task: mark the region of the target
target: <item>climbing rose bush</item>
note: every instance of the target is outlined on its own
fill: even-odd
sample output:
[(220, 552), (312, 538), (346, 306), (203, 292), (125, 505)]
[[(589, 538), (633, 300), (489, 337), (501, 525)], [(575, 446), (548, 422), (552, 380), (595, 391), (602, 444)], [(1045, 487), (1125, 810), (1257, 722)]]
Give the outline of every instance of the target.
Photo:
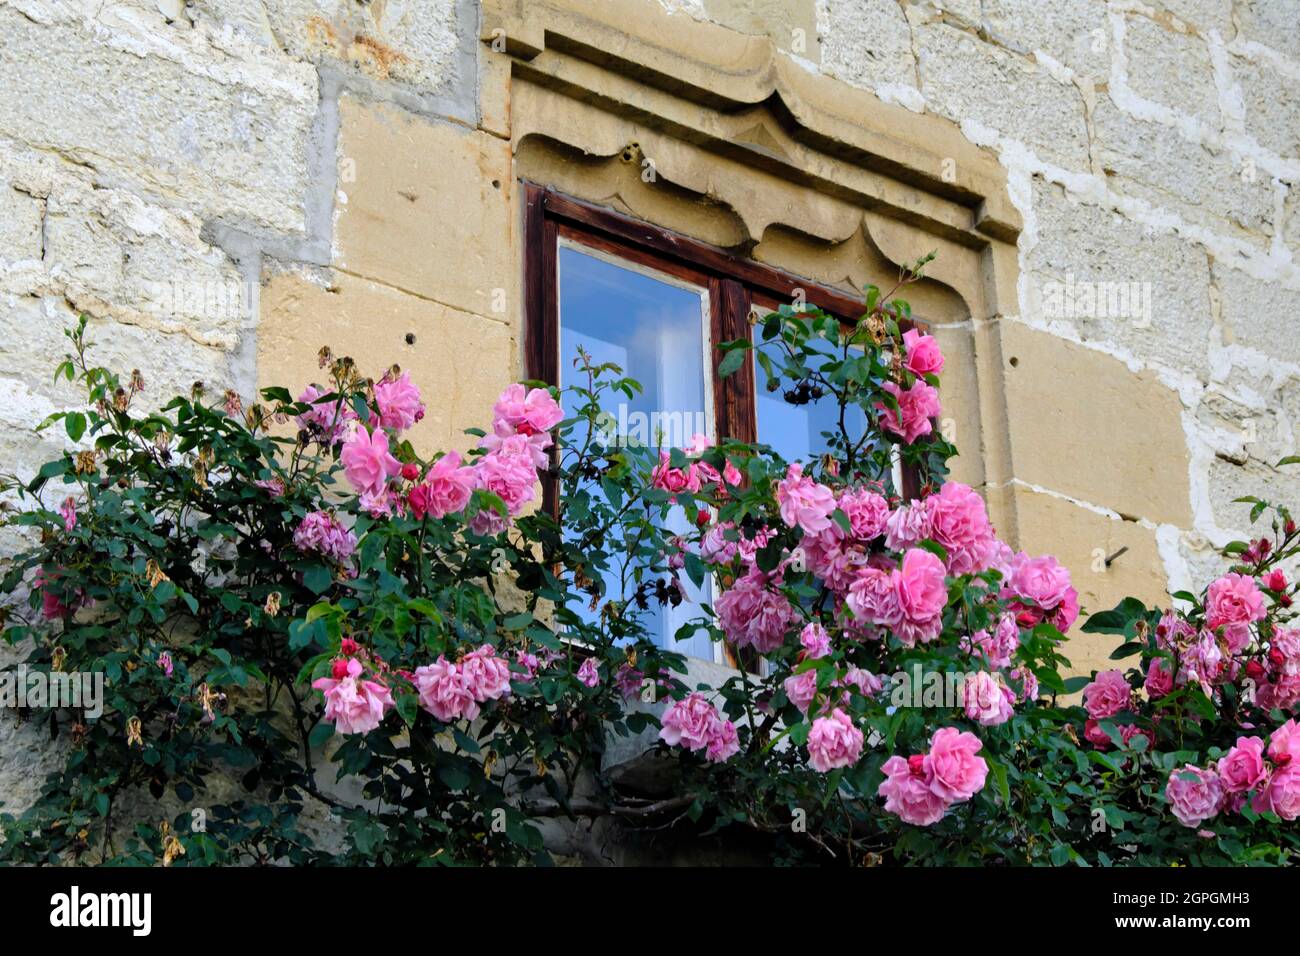
[[(255, 402), (195, 389), (146, 412), (147, 384), (91, 365), (83, 319), (57, 376), (86, 386), (86, 408), (56, 415), (74, 448), (23, 480), (8, 475), (8, 523), (29, 541), (4, 572), (5, 636), (37, 671), (104, 673), (108, 691), (97, 719), (78, 707), (40, 713), (67, 755), (29, 810), (0, 814), (0, 860), (15, 862), (473, 864), (548, 862), (542, 831), (548, 819), (605, 813), (654, 834), (757, 836), (773, 862), (1004, 864), (1288, 863), (1295, 855), (1296, 635), (1289, 627), (1292, 586), (1281, 566), (1300, 546), (1286, 509), (1254, 501), (1252, 519), (1272, 508), (1273, 535), (1228, 546), (1238, 566), (1169, 613), (1127, 601), (1086, 621), (1085, 631), (1122, 636), (1116, 659), (1139, 658), (1133, 668), (1064, 679), (1063, 638), (1081, 612), (1068, 572), (1051, 556), (1017, 553), (999, 539), (979, 493), (947, 476), (955, 449), (939, 426), (943, 352), (894, 293), (869, 288), (863, 317), (851, 326), (815, 309), (782, 308), (758, 322), (752, 338), (721, 345), (724, 377), (753, 361), (792, 405), (825, 400), (839, 413), (816, 458), (789, 462), (765, 445), (697, 436), (684, 448), (639, 448), (608, 432), (608, 404), (640, 390), (615, 367), (577, 354), (563, 392), (533, 382), (510, 385), (458, 449), (421, 455), (407, 434), (426, 414), (420, 386), (396, 366), (369, 378), (348, 359), (321, 350), (321, 381), (261, 390)], [(613, 777), (606, 752), (620, 738), (619, 758), (653, 766), (666, 799), (630, 796)], [(665, 607), (687, 616), (672, 639), (707, 634), (723, 669), (652, 641)]]

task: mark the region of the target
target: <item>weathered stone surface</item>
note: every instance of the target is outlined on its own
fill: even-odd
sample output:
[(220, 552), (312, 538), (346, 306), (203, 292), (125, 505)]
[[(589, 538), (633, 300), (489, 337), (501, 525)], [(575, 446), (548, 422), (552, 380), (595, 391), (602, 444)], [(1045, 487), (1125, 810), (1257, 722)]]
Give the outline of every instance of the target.
[(1007, 406), (1016, 479), (1128, 516), (1187, 527), (1191, 517), (1188, 483), (1188, 454), (1181, 427), (1181, 404), (1176, 394), (1159, 383), (1151, 373), (1135, 374), (1117, 359), (1010, 321), (1002, 326)]
[[(1100, 514), (1060, 498), (1018, 487), (1015, 492), (1020, 548), (1031, 554), (1053, 554), (1070, 570), (1084, 616), (1114, 607), (1126, 596), (1136, 597), (1149, 605), (1168, 605), (1167, 585), (1154, 530), (1137, 523)], [(1082, 634), (1077, 622), (1065, 650), (1075, 673), (1086, 673), (1092, 669), (1105, 669), (1108, 655), (1119, 644), (1113, 636)], [(1107, 566), (1104, 561), (1124, 548), (1129, 549)]]
[(258, 338), (258, 386), (285, 385), (296, 395), (307, 383), (322, 380), (316, 357), (320, 346), (329, 345), (336, 355), (351, 355), (364, 374), (377, 377), (393, 364), (399, 364), (422, 390), (427, 415), (409, 434), (421, 452), (472, 447), (478, 440), (462, 433), (466, 427), (490, 427), (491, 407), (503, 387), (517, 377), (515, 344), (508, 327), (501, 322), (466, 313), (371, 282), (336, 273), (330, 278), (328, 287), (302, 274), (286, 273), (270, 276), (262, 295), (262, 314)]
[(1269, 466), (1273, 463), (1250, 458), (1242, 465), (1215, 456), (1207, 465), (1209, 495), (1215, 526), (1245, 539), (1253, 531), (1257, 537), (1267, 525), (1252, 527), (1249, 520), (1251, 507), (1250, 503), (1239, 503), (1234, 500), (1244, 496), (1255, 496), (1275, 503), (1291, 505), (1300, 499), (1300, 469), (1293, 465), (1278, 470)]
[(1293, 5), (1285, 0), (1237, 0), (1234, 12), (1239, 36), (1243, 39), (1265, 45), (1287, 56), (1294, 62), (1300, 62), (1300, 22)]
[(704, 0), (704, 9), (709, 19), (743, 33), (768, 35), (779, 49), (792, 53), (814, 63), (820, 61), (821, 53), (818, 36), (815, 0)]
[[(1255, 63), (1247, 66), (1247, 61), (1234, 57), (1231, 61), (1234, 79), (1240, 84), (1245, 111), (1245, 128), (1263, 147), (1282, 156), (1300, 157), (1300, 88), (1295, 78), (1282, 75), (1263, 63)], [(1300, 63), (1293, 68), (1300, 76)]]
[[(1139, 198), (1217, 232), (1236, 234), (1264, 246), (1275, 231), (1275, 195), (1272, 177), (1252, 164), (1246, 164), (1226, 152), (1214, 152), (1183, 137), (1175, 128), (1138, 119), (1117, 108), (1109, 96), (1099, 96), (1092, 114), (1095, 156), (1102, 166), (1110, 188), (1124, 195)], [(1197, 175), (1189, 176), (1188, 169), (1198, 170)]]
[(1233, 0), (1162, 0), (1162, 7), (1203, 35), (1216, 30), (1224, 40), (1231, 39), (1235, 31), (1233, 24)]
[[(34, 14), (50, 19), (38, 23), (7, 5), (0, 9), (0, 89), (4, 90), (4, 108), (0, 110), (0, 133), (90, 167), (103, 179), (132, 186), (167, 203), (181, 205), (208, 218), (223, 216), (298, 233), (304, 229), (304, 198), (307, 188), (307, 154), (317, 95), (315, 75), (308, 66), (268, 59), (230, 60), (210, 48), (202, 36), (168, 27), (170, 44), (156, 44), (147, 56), (150, 32), (128, 20), (85, 21), (57, 17), (52, 6), (34, 3)], [(68, 95), (69, 78), (76, 77), (75, 93)]]
[(42, 202), (37, 198), (18, 190), (10, 183), (0, 179), (0, 266), (26, 259), (40, 259), (42, 252)]
[(1262, 281), (1240, 270), (1215, 262), (1211, 273), (1220, 295), (1223, 318), (1233, 342), (1294, 364), (1300, 364), (1300, 342), (1294, 334), (1280, 334), (1283, 329), (1293, 329), (1300, 318), (1300, 290), (1287, 288), (1277, 282)]
[[(1196, 246), (1102, 208), (1073, 201), (1057, 187), (1036, 182), (1033, 195), (1038, 241), (1023, 258), (1030, 275), (1026, 307), (1030, 315), (1048, 322), (1065, 322), (1085, 341), (1119, 347), (1132, 354), (1174, 368), (1188, 369), (1208, 376), (1208, 351), (1216, 334), (1210, 312), (1209, 267), (1205, 253)], [(1073, 306), (1067, 293), (1074, 289)]]
[(916, 89), (916, 62), (912, 49), (910, 28), (900, 5), (893, 0), (827, 0), (824, 30), (821, 42), (823, 71), (846, 82), (867, 89), (898, 86)]
[(974, 120), (1032, 148), (1043, 159), (1071, 168), (1086, 168), (1088, 155), (1086, 122), (1082, 100), (1076, 88), (1056, 82), (1045, 69), (1028, 58), (983, 43), (972, 35), (942, 23), (929, 23), (916, 27), (921, 88), (929, 108), (958, 122)]
[(1043, 52), (1078, 73), (1104, 79), (1109, 69), (1110, 30), (1104, 4), (1068, 0), (982, 0), (982, 15), (993, 39), (1002, 44), (1026, 53)]
[(492, 315), (512, 283), (517, 264), (512, 252), (510, 145), (494, 137), (450, 124), (429, 122), (389, 106), (366, 106), (350, 96), (341, 101), (340, 157), (355, 168), (355, 182), (340, 182), (335, 239), (335, 264), (344, 269), (479, 315)]
[(1222, 123), (1208, 45), (1202, 37), (1179, 32), (1143, 16), (1133, 15), (1125, 18), (1125, 49), (1128, 85), (1139, 96), (1198, 119), (1209, 127), (1217, 129)]

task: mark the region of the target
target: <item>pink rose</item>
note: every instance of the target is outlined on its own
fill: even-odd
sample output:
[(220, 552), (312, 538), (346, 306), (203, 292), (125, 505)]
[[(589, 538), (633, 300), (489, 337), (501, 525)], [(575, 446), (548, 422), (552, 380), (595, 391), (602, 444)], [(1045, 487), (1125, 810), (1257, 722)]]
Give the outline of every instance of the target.
[(860, 756), (864, 740), (862, 732), (856, 728), (847, 714), (837, 707), (829, 716), (819, 717), (813, 722), (807, 741), (810, 765), (819, 772), (826, 773), (833, 769), (852, 766), (857, 762)]
[(476, 650), (465, 655), (460, 662), (460, 668), (465, 688), (477, 702), (481, 703), (490, 700), (497, 700), (511, 693), (509, 663), (496, 655), (492, 645), (484, 644)]
[(886, 547), (894, 551), (901, 551), (914, 546), (929, 536), (929, 513), (923, 502), (901, 506), (890, 513), (885, 523)]
[(1263, 757), (1265, 742), (1259, 737), (1239, 737), (1234, 747), (1218, 761), (1217, 770), (1223, 789), (1229, 793), (1245, 792), (1257, 788), (1268, 780), (1268, 771)]
[(973, 733), (959, 731), (955, 728), (945, 727), (936, 731), (932, 738), (930, 752), (924, 756), (923, 768), (931, 777), (931, 788), (939, 796), (951, 803), (968, 800), (984, 787), (988, 770), (987, 762), (977, 755), (983, 744)]
[(876, 624), (893, 629), (903, 622), (903, 614), (891, 573), (875, 567), (868, 567), (859, 571), (850, 587), (845, 603), (858, 621), (868, 624)]
[(342, 447), (341, 458), (346, 477), (358, 493), (376, 495), (380, 494), (389, 480), (401, 472), (401, 464), (390, 454), (388, 435), (379, 428), (371, 432), (364, 427), (358, 426)]
[(309, 385), (298, 397), (298, 403), (312, 406), (297, 418), (298, 427), (306, 432), (313, 438), (330, 446), (339, 441), (348, 422), (357, 417), (349, 405), (336, 394), (326, 391), (315, 385)]
[(880, 413), (880, 424), (883, 429), (899, 436), (905, 444), (912, 444), (919, 438), (930, 434), (932, 430), (931, 419), (937, 417), (941, 411), (938, 391), (923, 381), (917, 381), (905, 392), (896, 383), (886, 382), (882, 389), (895, 397), (900, 410), (896, 411), (880, 402), (875, 407)]
[(324, 511), (315, 511), (304, 516), (293, 536), (294, 544), (301, 551), (318, 553), (341, 565), (347, 564), (357, 547), (357, 540), (353, 532), (342, 525), (332, 513)]
[(1065, 600), (1071, 588), (1071, 580), (1068, 570), (1059, 564), (1053, 556), (1030, 557), (1018, 554), (1007, 586), (1013, 596), (1030, 600), (1044, 610), (1052, 610)]
[(1276, 729), (1271, 735), (1268, 750), (1269, 757), (1278, 764), (1288, 764), (1300, 758), (1300, 726), (1293, 717)]
[(72, 496), (68, 496), (60, 507), (59, 512), (63, 520), (65, 531), (70, 531), (74, 529), (77, 523), (76, 501)]
[(936, 493), (926, 498), (923, 503), (928, 516), (928, 536), (947, 550), (949, 571), (955, 575), (980, 572), (986, 569), (994, 554), (995, 537), (988, 519), (983, 499), (966, 485), (949, 481)]
[(862, 541), (869, 541), (884, 533), (885, 525), (890, 513), (887, 500), (881, 495), (865, 489), (847, 490), (841, 494), (838, 504), (849, 520), (853, 536)]
[(527, 436), (515, 435), (502, 440), (501, 444), (483, 456), (474, 467), (477, 486), (495, 494), (504, 502), (511, 517), (517, 517), (524, 507), (535, 498), (535, 486), (537, 482), (537, 473)]
[(600, 681), (598, 666), (594, 657), (587, 657), (579, 668), (576, 675), (579, 682), (590, 688), (598, 685)]
[(1197, 768), (1189, 763), (1171, 772), (1166, 788), (1165, 795), (1176, 818), (1185, 826), (1194, 828), (1217, 814), (1223, 801), (1223, 790), (1218, 776), (1213, 770)]
[(997, 626), (991, 634), (987, 631), (980, 631), (972, 635), (972, 645), (983, 653), (990, 667), (999, 669), (1009, 667), (1012, 662), (1012, 658), (1019, 646), (1020, 631), (1014, 616), (1009, 613), (1004, 613), (999, 618)]
[(783, 643), (786, 632), (797, 619), (795, 612), (783, 593), (768, 584), (768, 576), (753, 569), (715, 599), (714, 608), (724, 633), (737, 647), (752, 646), (761, 654), (770, 653)]
[(705, 748), (707, 761), (717, 763), (724, 762), (737, 753), (740, 748), (737, 729), (732, 721), (719, 719), (715, 725), (712, 734), (709, 738)]
[(375, 397), (380, 416), (380, 425), (384, 428), (400, 431), (409, 428), (422, 419), (425, 413), (425, 405), (421, 402), (419, 388), (412, 383), (408, 374), (404, 372), (394, 380), (386, 376), (374, 385)]
[(472, 720), (478, 717), (480, 710), (478, 703), (466, 685), (460, 667), (440, 656), (437, 662), (417, 668), (414, 673), (414, 683), (417, 689), (421, 706), (439, 720), (446, 723), (462, 718)]
[(1085, 686), (1083, 692), (1084, 704), (1091, 718), (1098, 720), (1112, 717), (1128, 708), (1130, 704), (1131, 688), (1123, 673), (1118, 670), (1109, 670), (1098, 674), (1094, 681)]
[(1155, 658), (1150, 662), (1144, 684), (1146, 690), (1151, 700), (1157, 700), (1166, 696), (1174, 690), (1174, 681), (1170, 666), (1163, 659)]
[(1249, 642), (1249, 624), (1262, 619), (1266, 615), (1265, 600), (1253, 578), (1242, 574), (1230, 573), (1211, 583), (1207, 591), (1206, 608), (1206, 624), (1212, 631), (1224, 626), (1232, 654), (1238, 652)]
[(782, 519), (788, 527), (801, 527), (806, 534), (816, 534), (830, 527), (832, 514), (836, 507), (834, 495), (830, 488), (802, 475), (802, 464), (795, 463), (788, 466), (786, 478), (777, 484), (776, 495)]
[(340, 734), (366, 733), (378, 727), (387, 711), (394, 706), (390, 691), (378, 682), (361, 679), (363, 666), (355, 657), (347, 661), (345, 675), (341, 679), (321, 678), (312, 683), (313, 688), (322, 691), (326, 703), (324, 719), (333, 723)]
[(885, 810), (910, 824), (925, 826), (935, 823), (942, 818), (949, 803), (933, 791), (924, 763), (924, 758), (918, 755), (910, 761), (898, 756), (892, 756), (883, 764), (882, 769), (886, 777), (878, 789), (878, 794), (885, 798)]
[(693, 692), (684, 698), (674, 701), (665, 712), (661, 722), (659, 738), (671, 745), (680, 745), (693, 751), (705, 748), (718, 731), (717, 726), (722, 720), (715, 707), (701, 693)]
[(913, 549), (906, 552), (898, 569), (890, 575), (903, 620), (897, 627), (897, 635), (904, 644), (911, 646), (918, 640), (925, 642), (937, 636), (942, 626), (942, 614), (947, 602), (947, 590), (944, 565), (936, 555), (923, 549)]
[(964, 709), (967, 717), (985, 726), (996, 726), (1006, 722), (1014, 713), (1012, 693), (989, 672), (981, 671), (972, 678), (967, 678), (963, 684)]
[(548, 432), (563, 420), (563, 411), (547, 389), (541, 388), (528, 389), (520, 383), (513, 383), (504, 389), (493, 408), (494, 416), (508, 424), (513, 430), (526, 435)]
[(819, 622), (813, 621), (806, 625), (800, 633), (800, 644), (809, 657), (815, 659), (827, 656), (831, 653), (831, 644), (829, 636), (824, 628)]
[(807, 713), (809, 706), (816, 696), (818, 670), (811, 669), (788, 677), (783, 681), (783, 687), (788, 698), (801, 712)]
[(461, 456), (455, 451), (449, 451), (431, 467), (423, 482), (412, 489), (407, 498), (415, 518), (422, 519), (426, 514), (436, 519), (465, 510), (477, 481), (476, 469), (461, 465)]
[(934, 337), (912, 329), (905, 332), (903, 336), (905, 351), (905, 368), (918, 376), (923, 376), (931, 374), (937, 375), (942, 373), (944, 366), (944, 358), (937, 341)]
[(1257, 812), (1271, 811), (1284, 820), (1290, 822), (1300, 817), (1300, 766), (1292, 761), (1274, 772), (1265, 789), (1255, 796), (1252, 806)]

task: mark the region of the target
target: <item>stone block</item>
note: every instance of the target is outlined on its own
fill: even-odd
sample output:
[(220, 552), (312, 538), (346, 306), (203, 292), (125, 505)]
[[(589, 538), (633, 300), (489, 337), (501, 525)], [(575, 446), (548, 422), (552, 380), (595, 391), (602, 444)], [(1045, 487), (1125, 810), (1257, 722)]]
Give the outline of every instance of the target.
[(1088, 140), (1083, 101), (1076, 87), (1058, 82), (1030, 58), (1012, 53), (939, 21), (920, 25), (915, 28), (921, 86), (928, 108), (959, 123), (973, 120), (1031, 148), (1041, 159), (1069, 168), (1088, 168)]
[(1218, 105), (1219, 101), (1208, 45), (1203, 37), (1177, 31), (1165, 24), (1142, 16), (1132, 15), (1125, 18), (1124, 47), (1129, 88), (1139, 96), (1197, 119), (1211, 129), (1219, 129), (1222, 123)]
[(413, 442), (422, 453), (455, 448), (464, 451), (478, 442), (462, 432), (467, 427), (491, 428), (491, 407), (503, 387), (518, 377), (515, 342), (507, 325), (343, 274), (333, 273), (327, 286), (299, 273), (287, 272), (268, 277), (262, 295), (257, 354), (259, 388), (282, 384), (296, 396), (306, 384), (323, 380), (316, 357), (321, 346), (329, 344), (335, 355), (351, 355), (363, 374), (378, 378), (390, 365), (399, 364), (421, 390), (427, 415), (409, 432)]
[(883, 86), (916, 87), (916, 61), (912, 50), (911, 31), (900, 5), (892, 0), (828, 0), (821, 42), (821, 61), (823, 71), (855, 86), (873, 90)]
[(982, 0), (982, 15), (993, 39), (1001, 44), (1026, 53), (1043, 52), (1079, 74), (1103, 79), (1108, 75), (1111, 34), (1104, 4), (1074, 0)]
[(364, 104), (350, 96), (341, 99), (340, 163), (348, 163), (351, 177), (341, 176), (337, 203), (334, 260), (340, 268), (481, 316), (504, 313), (504, 299), (519, 266), (512, 249), (512, 170), (509, 144), (488, 134), (450, 124), (430, 122), (390, 106)]
[(1016, 322), (1002, 323), (1008, 422), (1015, 479), (1127, 516), (1185, 527), (1190, 525), (1188, 454), (1181, 421), (1182, 406), (1178, 396), (1149, 373), (1135, 373), (1119, 360)]

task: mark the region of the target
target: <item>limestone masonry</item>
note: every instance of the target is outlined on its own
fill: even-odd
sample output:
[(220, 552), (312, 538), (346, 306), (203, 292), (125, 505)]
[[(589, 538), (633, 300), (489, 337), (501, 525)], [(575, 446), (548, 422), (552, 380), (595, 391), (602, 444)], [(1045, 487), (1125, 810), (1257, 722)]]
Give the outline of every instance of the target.
[[(88, 313), (98, 363), (142, 371), (155, 401), (202, 381), (213, 389), (306, 384), (324, 343), (371, 369), (398, 361), (426, 391), (430, 413), (412, 434), (427, 447), (462, 447), (504, 383), (523, 375), (519, 182), (524, 177), (836, 286), (889, 282), (899, 261), (937, 247), (940, 256), (914, 302), (953, 356), (944, 395), (961, 478), (982, 489), (1007, 540), (1069, 563), (1086, 611), (1109, 607), (1127, 593), (1151, 601), (1212, 574), (1216, 548), (1248, 527), (1238, 494), (1300, 501), (1300, 474), (1269, 467), (1300, 445), (1300, 3), (1286, 0), (483, 0), (0, 0), (0, 467), (27, 476), (62, 448), (62, 433), (43, 439), (31, 427), (77, 396), (50, 381), (77, 313)], [(0, 793), (15, 810), (54, 759), (35, 728), (0, 713)], [(1106, 655), (1076, 635), (1068, 651), (1080, 669), (1100, 665)], [(14, 547), (13, 529), (0, 529), (0, 550)]]

